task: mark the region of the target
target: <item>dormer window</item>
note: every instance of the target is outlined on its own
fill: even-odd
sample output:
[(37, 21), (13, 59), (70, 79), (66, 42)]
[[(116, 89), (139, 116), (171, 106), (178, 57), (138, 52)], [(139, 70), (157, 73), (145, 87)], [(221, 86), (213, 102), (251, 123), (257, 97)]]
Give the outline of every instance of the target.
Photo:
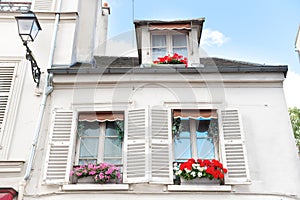
[(163, 57), (169, 55), (167, 54), (173, 55), (176, 53), (182, 56), (187, 58), (188, 63), (188, 67), (200, 67), (199, 50), (200, 39), (204, 18), (199, 19), (186, 20), (166, 21), (135, 21), (136, 34), (139, 59), (141, 67), (149, 67), (153, 66), (153, 61), (158, 59), (158, 57)]
[(152, 60), (154, 60), (158, 58), (158, 57), (162, 57), (169, 54), (172, 55), (176, 53), (185, 57), (188, 57), (187, 34), (185, 33), (179, 33), (175, 31), (174, 32), (168, 31), (167, 33), (165, 32), (152, 32), (151, 35), (151, 46)]

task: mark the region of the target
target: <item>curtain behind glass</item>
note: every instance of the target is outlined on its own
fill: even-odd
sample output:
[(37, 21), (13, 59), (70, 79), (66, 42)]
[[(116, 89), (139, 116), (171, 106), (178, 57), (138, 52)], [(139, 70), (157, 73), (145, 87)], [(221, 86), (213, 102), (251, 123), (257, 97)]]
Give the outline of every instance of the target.
[(78, 135), (80, 143), (79, 158), (79, 163), (80, 165), (88, 163), (96, 163), (97, 161), (98, 156), (99, 140), (100, 129), (99, 122), (79, 122), (78, 127)]

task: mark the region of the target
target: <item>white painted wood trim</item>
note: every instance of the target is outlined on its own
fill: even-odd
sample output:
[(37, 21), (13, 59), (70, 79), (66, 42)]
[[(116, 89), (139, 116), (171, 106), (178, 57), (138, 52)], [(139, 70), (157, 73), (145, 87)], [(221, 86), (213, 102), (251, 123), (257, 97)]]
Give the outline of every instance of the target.
[(232, 187), (229, 185), (218, 185), (214, 186), (204, 185), (198, 186), (200, 185), (168, 185), (167, 188), (168, 191), (175, 192), (230, 192), (232, 191)]
[(62, 185), (61, 190), (64, 191), (106, 191), (119, 190), (117, 191), (124, 190), (129, 190), (129, 184), (71, 184), (67, 185)]
[(3, 174), (8, 173), (20, 173), (22, 170), (24, 166), (25, 161), (0, 161), (0, 174), (3, 173)]

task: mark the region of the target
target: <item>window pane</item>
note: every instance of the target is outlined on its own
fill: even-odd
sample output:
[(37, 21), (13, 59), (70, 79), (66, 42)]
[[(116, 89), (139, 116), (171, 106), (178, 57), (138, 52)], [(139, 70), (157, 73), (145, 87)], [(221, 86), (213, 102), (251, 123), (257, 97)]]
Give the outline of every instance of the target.
[(115, 122), (106, 122), (106, 136), (118, 136), (116, 129), (116, 127)]
[(90, 163), (96, 164), (97, 162), (97, 160), (95, 159), (79, 159), (79, 161), (78, 165), (84, 165)]
[(176, 137), (174, 141), (174, 145), (175, 153), (174, 151), (175, 157), (175, 161), (185, 160), (190, 158), (192, 157), (191, 152), (191, 144), (190, 139), (186, 138), (180, 138), (176, 139)]
[(79, 122), (78, 127), (78, 134), (80, 137), (91, 136), (99, 137), (100, 131), (100, 126), (99, 122)]
[(163, 57), (167, 55), (167, 51), (166, 48), (153, 48), (152, 51), (152, 59), (155, 60), (159, 58), (157, 57)]
[(97, 158), (98, 152), (98, 147), (99, 139), (97, 138), (81, 138), (80, 145), (80, 152), (79, 154), (80, 158), (86, 158), (84, 157), (93, 158)]
[(79, 164), (84, 164), (84, 162), (88, 163), (89, 162), (96, 162), (98, 155), (98, 145), (99, 141), (100, 127), (99, 122), (79, 122), (78, 127), (78, 133), (80, 141), (79, 160)]
[(172, 37), (172, 41), (173, 47), (185, 47), (187, 46), (186, 35), (173, 35)]
[(166, 35), (152, 35), (152, 47), (165, 47), (166, 45)]
[(122, 159), (111, 159), (105, 158), (104, 161), (105, 162), (116, 165), (118, 165), (122, 164)]
[(187, 48), (173, 48), (173, 54), (177, 53), (178, 54), (183, 56), (184, 57), (188, 57), (188, 55)]
[(207, 131), (203, 132), (200, 132), (196, 131), (196, 137), (198, 138), (202, 137), (203, 139), (203, 137), (207, 138), (208, 136), (208, 132)]
[(174, 151), (175, 161), (178, 162), (186, 161), (188, 159), (192, 157), (191, 152), (191, 144), (190, 135), (189, 120), (182, 119), (180, 123), (181, 123), (181, 126), (182, 130), (179, 135), (174, 138)]
[(104, 153), (104, 157), (121, 157), (122, 155), (122, 144), (120, 139), (118, 138), (105, 138), (105, 142), (104, 146), (105, 148)]
[[(104, 161), (113, 164), (121, 164), (122, 160), (122, 140), (120, 139), (116, 128), (117, 128), (116, 122), (106, 122), (106, 129), (104, 145)], [(123, 123), (119, 123), (119, 125), (124, 126), (124, 124)], [(123, 127), (119, 127), (122, 129), (123, 129)]]
[(198, 158), (205, 159), (213, 159), (215, 158), (214, 147), (213, 139), (211, 138), (205, 138), (201, 139), (197, 139), (197, 154)]
[(207, 132), (209, 128), (210, 122), (212, 120), (204, 120), (200, 119), (202, 120), (197, 121), (196, 127), (197, 125), (196, 130), (199, 132)]

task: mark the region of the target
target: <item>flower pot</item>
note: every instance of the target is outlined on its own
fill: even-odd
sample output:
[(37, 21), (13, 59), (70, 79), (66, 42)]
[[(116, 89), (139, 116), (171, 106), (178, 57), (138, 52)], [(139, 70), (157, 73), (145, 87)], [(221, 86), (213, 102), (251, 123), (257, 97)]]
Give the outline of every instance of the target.
[(219, 179), (213, 179), (211, 180), (207, 178), (197, 178), (189, 180), (187, 180), (182, 177), (180, 177), (181, 185), (220, 185), (220, 183), (221, 183)]
[(84, 184), (91, 183), (95, 183), (94, 177), (92, 176), (88, 176), (86, 177), (78, 178), (77, 181), (77, 183), (86, 183)]

